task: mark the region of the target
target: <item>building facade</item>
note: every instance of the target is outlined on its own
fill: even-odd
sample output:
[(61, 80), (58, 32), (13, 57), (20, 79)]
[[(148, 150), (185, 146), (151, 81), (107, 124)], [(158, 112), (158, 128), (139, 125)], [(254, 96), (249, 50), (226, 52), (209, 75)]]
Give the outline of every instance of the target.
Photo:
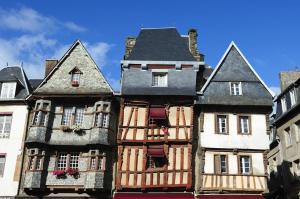
[(127, 198), (193, 198), (193, 165), (192, 161), (193, 151), (192, 146), (194, 130), (194, 100), (196, 96), (196, 86), (197, 72), (204, 66), (203, 57), (197, 50), (197, 34), (196, 30), (190, 30), (188, 36), (181, 36), (175, 28), (163, 28), (161, 29), (142, 29), (137, 38), (128, 38), (126, 44), (126, 52), (121, 66), (122, 70), (121, 97), (119, 127), (117, 138), (118, 148), (118, 157), (116, 181), (116, 192), (114, 198), (118, 199)]
[[(300, 73), (297, 71), (293, 72), (285, 72), (280, 74), (282, 88), (282, 92), (277, 97), (274, 102), (277, 104), (276, 115), (274, 120), (273, 127), (275, 129), (273, 138), (270, 147), (270, 151), (268, 155), (269, 169), (269, 180), (270, 198), (276, 198), (290, 199), (299, 198), (300, 186), (300, 168), (299, 164), (300, 158), (299, 151), (300, 143), (300, 116), (299, 112), (300, 96), (299, 88), (300, 80)], [(294, 79), (294, 82), (290, 81)]]
[(111, 190), (113, 189), (114, 181), (113, 171), (115, 159), (114, 147), (115, 143), (115, 131), (118, 107), (113, 99), (113, 90), (107, 82), (95, 63), (81, 42), (78, 39), (70, 48), (60, 60), (46, 60), (45, 77), (42, 81), (27, 99), (31, 107), (28, 129), (25, 144), (23, 166), (20, 191), (17, 197), (22, 198), (111, 198)]
[(196, 147), (195, 164), (195, 193), (200, 198), (241, 198), (240, 194), (244, 198), (262, 198), (261, 194), (267, 190), (267, 161), (266, 156), (268, 148), (269, 120), (269, 115), (272, 110), (272, 93), (257, 74), (236, 45), (232, 41), (219, 63), (201, 89), (198, 93), (199, 97), (196, 103), (195, 110), (198, 116), (197, 136), (198, 140)]
[(31, 93), (30, 85), (22, 67), (15, 66), (17, 67), (5, 67), (0, 72), (0, 126), (0, 190), (0, 198), (13, 198), (17, 193), (20, 177), (20, 172), (22, 157), (22, 149), (27, 122), (28, 109), (24, 99)]

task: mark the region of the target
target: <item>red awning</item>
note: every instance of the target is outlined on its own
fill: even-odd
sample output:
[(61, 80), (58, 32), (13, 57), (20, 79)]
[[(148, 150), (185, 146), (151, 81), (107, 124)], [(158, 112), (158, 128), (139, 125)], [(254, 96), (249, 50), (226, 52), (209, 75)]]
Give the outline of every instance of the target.
[(116, 193), (114, 197), (114, 199), (194, 199), (194, 198), (193, 194), (189, 193)]
[(199, 199), (264, 199), (264, 197), (260, 195), (226, 195), (221, 194), (217, 195), (200, 195), (196, 197)]
[(150, 110), (149, 114), (150, 118), (155, 119), (166, 119), (167, 117), (165, 108), (150, 108)]
[(149, 146), (147, 150), (147, 155), (153, 157), (165, 157), (164, 149), (162, 145), (157, 145), (153, 146)]

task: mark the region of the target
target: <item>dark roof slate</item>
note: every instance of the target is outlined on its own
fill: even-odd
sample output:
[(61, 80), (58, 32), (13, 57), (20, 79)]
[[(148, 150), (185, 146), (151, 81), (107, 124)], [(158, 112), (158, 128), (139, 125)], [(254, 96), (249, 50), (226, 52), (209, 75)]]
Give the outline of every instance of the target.
[(31, 87), (33, 90), (36, 89), (43, 80), (44, 79), (30, 79), (29, 82), (31, 86)]
[(161, 29), (142, 29), (139, 34), (136, 40), (135, 46), (133, 47), (132, 51), (127, 60), (152, 61), (196, 61), (190, 52), (187, 43), (187, 38), (183, 37), (177, 32), (176, 28), (165, 28)]

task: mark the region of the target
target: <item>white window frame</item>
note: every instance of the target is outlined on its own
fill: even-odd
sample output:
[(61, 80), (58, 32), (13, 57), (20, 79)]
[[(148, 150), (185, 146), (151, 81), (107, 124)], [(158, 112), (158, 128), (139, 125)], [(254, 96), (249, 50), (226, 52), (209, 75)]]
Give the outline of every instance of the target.
[[(252, 165), (250, 156), (246, 155), (242, 155), (241, 157), (240, 155), (240, 170), (241, 174), (245, 175), (249, 175), (251, 172)], [(248, 164), (248, 167), (245, 165)], [(246, 161), (247, 159), (248, 161), (248, 162)], [(247, 170), (249, 171), (246, 171)]]
[(2, 85), (0, 98), (3, 99), (10, 99), (15, 98), (16, 86), (16, 82), (3, 82)]
[[(166, 72), (152, 72), (152, 86), (155, 87), (168, 87), (168, 73)], [(155, 79), (157, 76), (157, 80)]]
[[(227, 159), (227, 155), (221, 154), (219, 155), (220, 161), (220, 173), (222, 174), (223, 173), (227, 173), (228, 171), (227, 165), (228, 165)], [(225, 171), (223, 172), (222, 170), (224, 167)], [(226, 159), (222, 160), (222, 158), (223, 157)]]
[(289, 92), (291, 104), (291, 106), (294, 106), (296, 103), (296, 96), (295, 89), (291, 89)]
[[(228, 117), (225, 115), (217, 115), (217, 124), (218, 126), (217, 133), (222, 134), (228, 134), (227, 129), (228, 128), (227, 125), (227, 121)], [(221, 130), (225, 129), (224, 130), (224, 131)], [(224, 128), (223, 126), (224, 123)]]
[(285, 132), (285, 137), (286, 147), (288, 147), (292, 145), (292, 141), (291, 128), (287, 128), (283, 131)]
[(71, 83), (74, 84), (78, 84), (79, 86), (80, 82), (80, 78), (81, 74), (80, 72), (73, 72), (71, 76)]
[[(0, 115), (0, 117), (3, 117), (3, 121), (2, 128), (0, 130), (0, 139), (2, 138), (6, 139), (4, 138), (8, 139), (10, 137), (12, 125), (12, 114), (3, 114), (5, 115)], [(10, 131), (6, 132), (6, 125), (10, 124), (8, 125), (11, 125), (9, 126), (9, 130)], [(7, 122), (10, 121), (10, 123)]]
[(64, 152), (60, 152), (58, 155), (57, 160), (57, 169), (60, 170), (66, 170), (68, 167), (68, 153)]
[(230, 89), (230, 95), (237, 96), (242, 95), (242, 83), (240, 82), (231, 82), (229, 83)]
[[(244, 134), (250, 134), (250, 129), (249, 116), (240, 116), (239, 118), (240, 122), (239, 120), (240, 124), (240, 130), (241, 132), (239, 133)], [(245, 129), (245, 124), (246, 124), (246, 128)], [(246, 119), (246, 123), (245, 122)]]
[(287, 111), (286, 97), (284, 96), (282, 96), (281, 99), (281, 105), (282, 111), (283, 113)]
[(84, 109), (83, 107), (80, 107), (76, 108), (75, 114), (75, 118), (73, 119), (75, 119), (74, 124), (76, 125), (80, 125), (80, 127), (83, 123), (84, 117)]

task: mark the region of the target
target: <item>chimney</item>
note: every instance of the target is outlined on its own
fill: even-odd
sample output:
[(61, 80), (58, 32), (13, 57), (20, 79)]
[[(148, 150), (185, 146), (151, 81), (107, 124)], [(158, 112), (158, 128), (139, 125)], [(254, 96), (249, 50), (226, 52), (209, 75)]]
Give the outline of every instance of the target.
[(285, 90), (288, 86), (294, 82), (299, 78), (300, 78), (300, 71), (294, 70), (296, 71), (288, 71), (280, 72), (279, 75), (280, 81), (280, 85), (281, 91)]
[(129, 56), (136, 42), (136, 38), (134, 37), (127, 37), (125, 47), (125, 52), (124, 59), (127, 59)]
[(58, 62), (58, 60), (48, 59), (45, 61), (45, 77), (48, 76), (48, 75), (54, 67)]
[(191, 29), (188, 31), (189, 43), (189, 48), (191, 53), (195, 58), (198, 61), (204, 61), (204, 55), (200, 54), (197, 47), (197, 35), (198, 37), (197, 30), (195, 29)]

